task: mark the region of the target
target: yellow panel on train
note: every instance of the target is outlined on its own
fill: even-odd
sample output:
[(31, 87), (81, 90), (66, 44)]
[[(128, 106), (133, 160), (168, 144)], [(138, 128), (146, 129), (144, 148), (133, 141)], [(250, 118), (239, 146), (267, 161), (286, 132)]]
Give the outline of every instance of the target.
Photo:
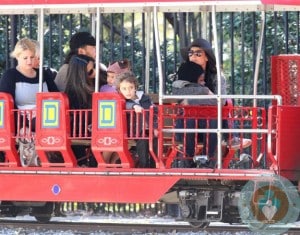
[(110, 102), (110, 100), (108, 101), (103, 101), (99, 102), (99, 114), (98, 127), (101, 128), (115, 128), (116, 126), (116, 102), (112, 100)]
[(42, 126), (45, 127), (58, 128), (59, 126), (59, 117), (59, 101), (52, 100), (50, 101), (43, 101), (43, 107), (42, 122)]
[(1, 101), (0, 104), (0, 127), (3, 127), (4, 125), (4, 101)]

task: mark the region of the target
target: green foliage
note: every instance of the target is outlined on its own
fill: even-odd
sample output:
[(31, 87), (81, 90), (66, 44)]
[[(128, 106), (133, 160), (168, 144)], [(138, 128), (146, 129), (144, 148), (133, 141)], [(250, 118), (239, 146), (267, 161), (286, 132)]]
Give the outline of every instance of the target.
[[(228, 81), (228, 93), (235, 94), (252, 94), (254, 77), (255, 62), (261, 25), (261, 17), (260, 12), (247, 12), (243, 13), (217, 13), (219, 45), (222, 49), (222, 69)], [(139, 79), (140, 84), (144, 85), (145, 74), (150, 72), (150, 91), (157, 92), (158, 86), (158, 77), (155, 44), (152, 39), (150, 49), (150, 71), (145, 71), (146, 46), (145, 37), (145, 16), (141, 13), (129, 13), (121, 14), (101, 14), (101, 36), (100, 61), (106, 65), (110, 62), (127, 58), (132, 62), (132, 67)], [(270, 56), (285, 53), (299, 53), (299, 12), (266, 12), (265, 30), (259, 74), (258, 94), (266, 94), (270, 93), (271, 76), (270, 71)], [(162, 60), (164, 72), (166, 93), (170, 93), (170, 85), (172, 81), (168, 79), (168, 75), (175, 72), (182, 60), (179, 50), (193, 39), (198, 37), (211, 38), (203, 36), (202, 15), (197, 13), (168, 13), (161, 15), (163, 24), (159, 24), (160, 29)], [(44, 33), (43, 37), (44, 43), (44, 64), (57, 69), (61, 66), (69, 49), (68, 44), (72, 34), (78, 31), (92, 31), (92, 20), (91, 15), (70, 14), (66, 15), (45, 15)], [(8, 55), (13, 49), (15, 42), (22, 37), (38, 38), (37, 32), (37, 16), (33, 15), (7, 16), (0, 15), (0, 73), (11, 66), (11, 60)], [(209, 18), (207, 27), (208, 35), (212, 35), (212, 27)]]

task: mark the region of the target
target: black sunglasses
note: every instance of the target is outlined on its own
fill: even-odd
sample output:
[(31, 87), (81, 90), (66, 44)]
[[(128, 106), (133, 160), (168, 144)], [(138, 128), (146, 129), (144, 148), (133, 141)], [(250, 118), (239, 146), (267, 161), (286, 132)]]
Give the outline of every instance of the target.
[(88, 72), (88, 76), (91, 76), (94, 72), (94, 68), (90, 69)]

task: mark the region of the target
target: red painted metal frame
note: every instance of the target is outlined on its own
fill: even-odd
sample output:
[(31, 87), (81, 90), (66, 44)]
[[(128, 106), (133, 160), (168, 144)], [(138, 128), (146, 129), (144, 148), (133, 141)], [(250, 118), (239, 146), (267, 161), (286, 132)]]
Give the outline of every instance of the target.
[(278, 94), (282, 96), (282, 105), (300, 105), (300, 75), (299, 71), (300, 63), (300, 55), (283, 54), (283, 55), (272, 56), (271, 59), (272, 86), (272, 94)]
[(233, 174), (232, 170), (226, 169), (222, 170), (202, 169), (184, 169), (156, 170), (147, 169), (143, 170), (124, 170), (121, 172), (116, 170), (100, 171), (93, 169), (79, 169), (61, 168), (45, 171), (45, 168), (31, 168), (31, 170), (23, 171), (11, 169), (12, 173), (0, 171), (1, 184), (0, 185), (0, 200), (33, 201), (62, 201), (95, 202), (120, 202), (155, 203), (165, 195), (172, 186), (182, 179), (193, 181), (199, 181), (203, 180), (206, 185), (208, 180), (230, 180), (245, 181), (262, 177), (272, 177), (274, 172), (266, 170), (236, 170)]
[[(64, 0), (60, 1), (54, 0), (33, 0), (29, 1), (23, 0), (2, 0), (0, 4), (10, 5), (14, 5), (23, 4), (27, 5), (50, 4), (79, 4), (100, 3), (114, 3), (118, 4), (123, 3), (166, 3), (178, 2), (182, 2), (182, 0), (144, 0), (146, 1), (140, 0), (89, 0), (84, 2), (81, 0)], [(207, 0), (203, 1), (195, 0), (189, 0), (186, 2), (201, 2), (208, 3), (212, 5), (222, 2), (229, 2), (233, 3), (237, 1), (242, 1), (240, 0), (221, 0), (217, 1), (213, 0)], [(248, 1), (244, 0), (244, 3)], [(248, 2), (252, 2), (254, 1), (250, 1)]]
[[(94, 94), (93, 109), (98, 116), (99, 112), (98, 103), (100, 99), (113, 99), (118, 101), (117, 113), (119, 122), (114, 131), (105, 131), (98, 127), (98, 118), (93, 118), (91, 142), (92, 149), (99, 164), (97, 168), (78, 168), (71, 147), (71, 137), (69, 122), (68, 102), (64, 94), (38, 94), (36, 149), (41, 159), (41, 167), (32, 167), (24, 168), (20, 166), (20, 161), (16, 151), (14, 134), (15, 129), (13, 105), (11, 97), (6, 94), (0, 93), (0, 100), (4, 101), (3, 116), (6, 121), (4, 127), (0, 131), (1, 138), (6, 140), (0, 143), (0, 150), (6, 152), (6, 162), (0, 164), (0, 200), (33, 201), (123, 202), (155, 203), (177, 183), (181, 180), (204, 182), (211, 180), (216, 181), (228, 180), (239, 181), (246, 181), (261, 177), (272, 177), (279, 170), (280, 174), (295, 181), (300, 178), (297, 144), (300, 138), (300, 122), (298, 121), (300, 113), (300, 107), (283, 106), (271, 111), (274, 116), (269, 124), (271, 134), (273, 127), (278, 128), (274, 140), (274, 148), (269, 148), (269, 157), (272, 163), (271, 170), (257, 169), (189, 169), (183, 168), (173, 169), (164, 169), (164, 165), (167, 161), (167, 168), (171, 165), (171, 158), (163, 159), (164, 151), (161, 145), (159, 149), (159, 153), (156, 159), (156, 169), (134, 169), (127, 147), (128, 141), (126, 135), (124, 105), (124, 101), (115, 96), (105, 97), (101, 94)], [(80, 0), (64, 0), (60, 1), (54, 0), (2, 0), (0, 5), (29, 5), (34, 6), (39, 5), (82, 4), (97, 3), (101, 4), (138, 3), (181, 3), (183, 0), (89, 0), (84, 2)], [(58, 128), (50, 129), (44, 128), (41, 124), (43, 119), (42, 102), (47, 99), (52, 100), (60, 100), (62, 107), (58, 118), (63, 125)], [(103, 161), (101, 154), (105, 150), (115, 150), (120, 153), (122, 164), (117, 168), (105, 168), (109, 166)], [(44, 151), (61, 151), (66, 162), (59, 167), (50, 164)], [(262, 0), (262, 4), (300, 5), (298, 0)], [(113, 136), (119, 140), (117, 145), (105, 146), (97, 141), (106, 137)], [(206, 3), (210, 5), (240, 2), (239, 0), (219, 1), (208, 0), (204, 1), (189, 0), (193, 3)], [(43, 141), (45, 138), (58, 136), (64, 140), (59, 144), (53, 144)], [(254, 161), (256, 157), (257, 147), (254, 142), (252, 149)], [(160, 118), (160, 127), (164, 129), (163, 114)], [(254, 118), (252, 127), (257, 128), (258, 124)], [(253, 109), (253, 116), (257, 117), (257, 110)], [(173, 148), (169, 156), (176, 153), (176, 149)], [(276, 124), (272, 125), (275, 119)], [(8, 135), (8, 139), (3, 138)]]
[(260, 1), (264, 4), (271, 4), (286, 5), (300, 5), (299, 0), (262, 0)]
[(13, 100), (11, 95), (6, 93), (0, 93), (0, 98), (1, 102), (0, 109), (0, 116), (1, 122), (0, 120), (1, 125), (0, 130), (0, 149), (5, 152), (7, 157), (7, 161), (3, 163), (0, 163), (0, 165), (7, 166), (20, 166), (20, 161), (15, 145), (16, 143), (14, 138), (15, 132), (14, 114), (12, 111), (14, 107)]
[[(36, 5), (40, 4), (44, 5), (53, 4), (78, 4), (105, 3), (116, 3), (114, 4), (126, 3), (170, 3), (170, 4), (178, 2), (182, 2), (182, 0), (127, 0), (89, 0), (85, 2), (81, 0), (64, 0), (60, 1), (54, 0), (33, 0), (29, 1), (23, 0), (2, 0), (0, 4), (7, 5)], [(298, 0), (262, 0), (260, 2), (263, 4), (288, 5), (300, 5)], [(207, 0), (203, 1), (195, 0), (188, 0), (188, 2), (196, 2), (194, 3), (201, 2), (206, 3), (210, 5), (213, 5), (223, 3), (221, 2), (227, 3), (230, 5), (234, 4), (234, 2), (242, 2), (239, 0), (218, 0), (220, 1), (212, 0)], [(244, 0), (245, 3), (250, 2), (254, 2), (250, 0), (251, 1)]]
[(279, 167), (279, 175), (287, 178), (293, 181), (300, 179), (300, 163), (299, 159), (300, 155), (299, 145), (300, 135), (300, 124), (299, 120), (300, 114), (300, 106), (278, 106), (277, 109), (278, 118), (277, 123), (277, 129), (278, 133), (276, 145), (276, 156), (278, 157)]
[[(228, 180), (247, 181), (258, 177), (274, 175), (274, 171), (270, 170), (251, 169), (247, 170), (235, 169), (212, 169), (182, 168), (164, 169), (165, 160), (163, 149), (158, 155), (156, 169), (148, 169), (128, 168), (128, 165), (108, 166), (93, 168), (85, 168), (79, 167), (75, 164), (69, 164), (72, 136), (69, 129), (68, 102), (65, 96), (61, 93), (38, 93), (37, 98), (37, 109), (36, 134), (37, 150), (42, 157), (41, 167), (19, 167), (4, 165), (0, 167), (0, 200), (41, 201), (74, 201), (107, 202), (156, 202), (176, 184), (181, 180), (196, 181), (200, 184), (209, 180), (217, 181)], [(131, 155), (128, 152), (127, 140), (134, 137), (127, 136), (124, 106), (124, 100), (117, 94), (109, 94), (99, 93), (93, 95), (93, 118), (91, 142), (93, 151), (98, 155), (103, 149), (101, 144), (109, 142), (99, 142), (102, 138), (113, 137), (123, 140), (117, 145), (107, 145), (105, 150), (124, 152), (124, 156), (122, 160), (131, 159)], [(99, 124), (101, 108), (101, 102), (109, 102), (118, 104), (115, 108), (118, 121), (114, 129), (103, 130)], [(60, 111), (57, 116), (58, 125), (48, 129), (43, 123), (45, 116), (45, 112), (47, 101), (53, 102), (58, 102)], [(67, 153), (63, 153), (66, 163), (59, 166), (50, 164), (43, 152), (48, 151), (61, 151), (68, 148)], [(10, 115), (4, 117), (9, 121), (10, 128), (14, 127), (12, 106), (10, 101), (9, 105), (5, 107)], [(43, 140), (53, 138), (59, 134), (66, 140), (61, 144), (54, 144)], [(162, 121), (166, 116), (162, 111), (157, 118)], [(201, 111), (201, 107), (191, 111), (194, 115)], [(200, 115), (211, 115), (208, 107), (207, 111)], [(252, 108), (254, 120), (256, 120), (256, 111)], [(0, 94), (0, 98), (5, 97), (10, 100), (5, 94)], [(12, 163), (17, 162), (18, 157), (12, 159)], [(149, 116), (153, 118), (152, 110)], [(159, 126), (164, 127), (161, 121)], [(49, 115), (50, 119), (55, 116)], [(150, 126), (149, 132), (153, 131)], [(227, 116), (229, 112), (224, 112)]]
[[(2, 0), (0, 4), (8, 4), (12, 5), (17, 4), (33, 4), (31, 5), (40, 4), (74, 4), (83, 3), (83, 1), (81, 0), (65, 0), (61, 1), (53, 0), (33, 0), (29, 1), (23, 0)], [(86, 4), (91, 3), (151, 3), (168, 2), (172, 3), (173, 2), (182, 2), (182, 0), (144, 0), (146, 1), (140, 0), (89, 0), (85, 2)], [(289, 5), (299, 5), (299, 1), (297, 0), (261, 0), (262, 4), (270, 4)], [(189, 0), (189, 2), (211, 2), (211, 5), (222, 2), (229, 2), (233, 3), (236, 1), (241, 1), (239, 0), (221, 0), (217, 1), (213, 0), (207, 0), (203, 1), (195, 0)], [(248, 0), (244, 0), (245, 3)]]
[[(174, 129), (176, 121), (181, 120), (185, 123), (186, 121), (191, 119), (200, 121), (217, 119), (217, 107), (211, 106), (196, 106), (174, 105), (165, 105), (163, 106), (159, 106), (159, 129)], [(248, 107), (244, 107), (224, 106), (222, 109), (222, 119), (227, 120), (229, 124), (229, 128), (250, 129), (266, 129), (266, 112), (264, 108)], [(182, 134), (184, 139), (180, 145), (176, 139), (174, 131), (172, 134), (159, 136), (159, 150), (164, 153), (164, 156), (166, 168), (171, 168), (172, 163), (177, 157), (180, 152), (182, 157), (189, 157), (185, 155), (186, 149), (186, 134)], [(267, 135), (265, 134), (251, 133), (251, 149), (250, 153), (256, 165), (258, 158), (259, 155), (264, 155), (266, 150), (266, 141)], [(223, 146), (222, 159), (223, 163), (221, 168), (228, 168), (231, 160), (235, 158), (237, 149), (233, 149), (230, 142), (227, 146)], [(242, 133), (236, 133), (240, 139), (240, 144), (244, 138), (245, 139), (249, 138)], [(198, 143), (195, 147), (195, 153), (199, 152), (199, 146), (203, 147), (204, 146)], [(167, 142), (170, 146), (168, 151), (165, 154), (164, 150)], [(243, 150), (243, 146), (241, 145), (238, 149), (242, 154)], [(228, 139), (230, 140), (234, 137), (231, 132)], [(207, 146), (209, 145), (209, 141), (207, 137)], [(195, 137), (195, 143), (197, 143), (197, 137)], [(170, 125), (165, 125), (167, 121)], [(236, 126), (231, 126), (234, 122)]]
[(276, 130), (276, 133), (272, 133), (272, 149), (269, 150), (270, 155), (272, 155), (272, 159), (276, 158), (277, 161), (273, 161), (271, 169), (279, 170), (279, 174), (291, 180), (299, 180), (300, 176), (300, 164), (298, 160), (300, 153), (299, 149), (300, 129), (300, 124), (299, 120), (300, 112), (300, 75), (299, 71), (300, 63), (300, 56), (298, 55), (282, 54), (282, 55), (271, 56), (272, 89), (272, 93), (281, 95), (282, 99), (282, 106), (277, 106), (277, 103), (273, 102), (273, 107), (270, 108), (269, 113), (269, 128)]

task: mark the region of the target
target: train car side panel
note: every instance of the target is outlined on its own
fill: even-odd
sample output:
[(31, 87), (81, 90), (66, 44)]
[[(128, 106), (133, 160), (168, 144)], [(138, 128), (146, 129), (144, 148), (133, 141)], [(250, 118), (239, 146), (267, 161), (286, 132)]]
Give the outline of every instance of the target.
[(279, 106), (277, 110), (278, 110), (278, 136), (276, 145), (277, 147), (277, 151), (276, 153), (278, 157), (279, 163), (279, 174), (282, 176), (287, 178), (291, 180), (298, 180), (300, 177), (300, 163), (299, 159), (300, 155), (299, 147), (300, 133), (300, 124), (299, 120), (300, 112), (300, 106)]
[(64, 175), (59, 175), (55, 174), (49, 175), (46, 174), (38, 176), (35, 174), (2, 174), (0, 188), (1, 195), (0, 197), (1, 201), (60, 201), (97, 202), (121, 202), (132, 203), (136, 202), (147, 203), (155, 203), (179, 180), (180, 176), (166, 176), (162, 178), (155, 176), (122, 176), (118, 175), (114, 176), (104, 176), (83, 174), (74, 175), (70, 174)]

